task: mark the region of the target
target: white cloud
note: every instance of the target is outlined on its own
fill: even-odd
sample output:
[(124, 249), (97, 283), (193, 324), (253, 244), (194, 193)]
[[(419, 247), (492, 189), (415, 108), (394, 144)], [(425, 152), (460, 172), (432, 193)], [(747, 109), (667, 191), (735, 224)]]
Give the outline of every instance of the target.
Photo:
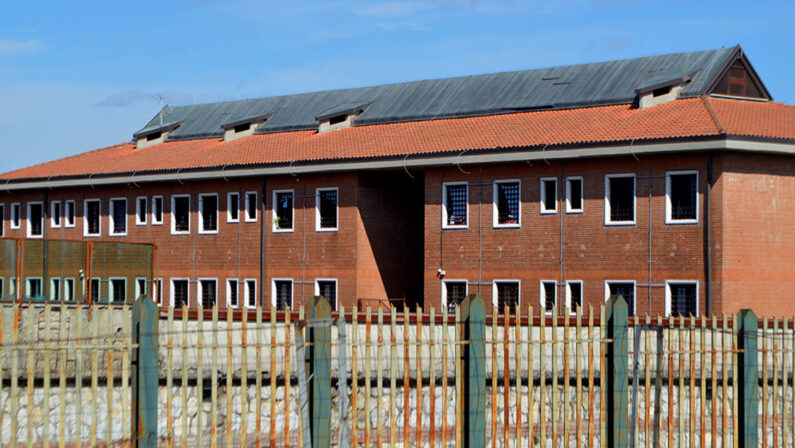
[(30, 54), (39, 52), (42, 48), (42, 45), (40, 41), (35, 39), (26, 40), (8, 39), (0, 39), (0, 55), (7, 55)]

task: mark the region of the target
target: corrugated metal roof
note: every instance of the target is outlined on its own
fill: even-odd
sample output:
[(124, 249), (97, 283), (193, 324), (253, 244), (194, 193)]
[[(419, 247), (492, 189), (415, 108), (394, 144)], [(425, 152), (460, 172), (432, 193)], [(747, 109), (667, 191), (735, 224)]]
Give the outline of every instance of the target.
[[(181, 126), (169, 134), (169, 140), (222, 137), (221, 125), (239, 118), (271, 114), (270, 118), (258, 128), (257, 134), (304, 129), (317, 129), (316, 117), (326, 111), (350, 104), (371, 104), (356, 120), (357, 125), (362, 125), (456, 117), (487, 115), (516, 111), (633, 103), (636, 87), (662, 73), (696, 74), (680, 94), (683, 99), (702, 95), (739, 47), (664, 55), (597, 63), (403, 83), (264, 98), (164, 108), (163, 122), (184, 122)], [(143, 129), (151, 128), (159, 124), (160, 117), (156, 115)]]

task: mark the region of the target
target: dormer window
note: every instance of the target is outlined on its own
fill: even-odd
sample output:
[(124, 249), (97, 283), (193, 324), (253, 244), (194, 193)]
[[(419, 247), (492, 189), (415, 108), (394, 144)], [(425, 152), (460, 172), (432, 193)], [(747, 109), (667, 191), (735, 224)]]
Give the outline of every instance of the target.
[(369, 103), (365, 104), (357, 103), (349, 103), (336, 106), (327, 110), (315, 118), (319, 122), (318, 133), (322, 133), (338, 129), (350, 127), (354, 125), (355, 118), (361, 114), (369, 105)]
[(224, 141), (231, 141), (254, 134), (260, 125), (266, 122), (270, 118), (271, 114), (264, 115), (251, 116), (240, 118), (235, 118), (221, 125), (221, 127), (224, 131)]
[(690, 82), (695, 73), (684, 75), (668, 72), (664, 72), (647, 79), (642, 82), (635, 90), (638, 97), (638, 108), (643, 109), (666, 103), (677, 99), (681, 90)]
[(156, 145), (163, 142), (168, 138), (169, 134), (178, 128), (182, 124), (181, 120), (180, 122), (175, 122), (150, 126), (139, 131), (133, 135), (136, 142), (136, 149), (141, 149), (150, 146)]

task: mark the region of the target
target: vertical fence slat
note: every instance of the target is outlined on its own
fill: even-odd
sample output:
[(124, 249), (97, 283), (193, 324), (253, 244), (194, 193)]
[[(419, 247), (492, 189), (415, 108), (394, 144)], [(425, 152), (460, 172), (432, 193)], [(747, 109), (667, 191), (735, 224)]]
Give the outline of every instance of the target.
[[(50, 430), (49, 425), (50, 403), (51, 358), (50, 357), (52, 351), (54, 351), (54, 346), (50, 336), (51, 330), (51, 306), (46, 304), (44, 310), (44, 326), (45, 332), (44, 343), (45, 349), (43, 363), (43, 377), (44, 395), (42, 401), (42, 440), (43, 446), (49, 448), (50, 444)], [(0, 388), (2, 383), (0, 380)], [(40, 337), (40, 343), (42, 338)]]
[(533, 368), (534, 364), (533, 359), (534, 346), (533, 339), (533, 330), (534, 326), (533, 321), (533, 307), (528, 305), (527, 347), (528, 365), (528, 443), (531, 448), (535, 446), (534, 439), (534, 377)]
[[(232, 447), (232, 406), (233, 366), (233, 348), (235, 344), (233, 339), (234, 331), (233, 312), (228, 309), (226, 313), (227, 319), (226, 327), (227, 353), (226, 383), (225, 398), (226, 411), (225, 418), (225, 423), (226, 447)], [(217, 302), (213, 308), (218, 309)], [(244, 395), (240, 397), (242, 402)]]
[(552, 445), (557, 448), (558, 445), (558, 415), (559, 411), (558, 394), (558, 387), (559, 381), (558, 374), (557, 347), (558, 335), (558, 330), (557, 307), (555, 312), (552, 316), (551, 353), (552, 382), (551, 383), (551, 402), (552, 424), (551, 432), (552, 440)]
[(510, 434), (509, 428), (510, 424), (510, 377), (509, 354), (509, 324), (510, 308), (505, 304), (503, 311), (503, 334), (502, 338), (503, 352), (503, 438), (504, 446), (508, 447), (510, 442), (509, 438)]
[[(429, 436), (430, 448), (435, 448), (436, 436), (435, 403), (435, 365), (438, 358), (436, 357), (435, 336), (435, 320), (436, 316), (434, 307), (430, 306), (430, 321), (428, 342), (429, 358), (429, 409), (430, 413), (429, 418)], [(378, 445), (380, 448), (380, 441)]]
[[(113, 412), (113, 395), (114, 373), (113, 367), (114, 357), (114, 353), (112, 348), (106, 349), (107, 363), (106, 382), (107, 404), (107, 416), (105, 424), (106, 434), (106, 442), (108, 445), (112, 444), (112, 432)], [(94, 342), (96, 345), (101, 341), (110, 346), (114, 342), (111, 338), (114, 333), (112, 320), (113, 313), (110, 307), (106, 311), (106, 320), (107, 340), (103, 338)], [(170, 425), (167, 427), (170, 429)]]
[[(717, 317), (713, 315), (711, 318), (711, 329), (712, 333), (711, 344), (712, 353), (711, 360), (711, 379), (712, 401), (711, 405), (712, 441), (712, 447), (717, 448), (717, 442), (719, 433), (717, 423), (717, 410), (718, 396), (717, 379), (718, 375), (717, 368), (717, 361), (719, 346), (718, 342), (719, 336), (717, 322)], [(724, 445), (728, 436), (724, 431), (723, 437)], [(721, 345), (720, 350), (723, 349)]]
[[(6, 350), (3, 331), (4, 325), (5, 313), (7, 312), (7, 308), (3, 307), (0, 311), (0, 390), (2, 388), (4, 377), (5, 361), (8, 357)], [(5, 410), (8, 403), (8, 398), (3, 398), (4, 394), (0, 393), (0, 428), (3, 428)], [(3, 445), (3, 434), (0, 432), (0, 445)], [(63, 331), (59, 338), (62, 344), (64, 338)], [(65, 393), (61, 392), (61, 404), (65, 401), (63, 398)], [(64, 386), (64, 380), (62, 375), (62, 390)], [(63, 412), (61, 412), (61, 422), (63, 422)], [(63, 423), (59, 426), (63, 427)], [(60, 440), (64, 440), (62, 436)]]
[(284, 358), (285, 382), (285, 391), (284, 395), (285, 403), (284, 422), (285, 420), (284, 435), (284, 444), (287, 448), (291, 445), (290, 432), (291, 427), (290, 422), (291, 378), (291, 354), (290, 350), (291, 346), (291, 313), (287, 312), (285, 316), (284, 334), (285, 334)]
[(588, 331), (587, 335), (588, 339), (588, 391), (588, 441), (587, 446), (592, 447), (594, 446), (594, 390), (594, 346), (599, 343), (594, 341), (593, 320), (594, 314), (592, 305), (589, 305), (588, 322)]
[(14, 318), (11, 354), (11, 404), (10, 408), (11, 416), (11, 430), (9, 435), (11, 448), (16, 448), (18, 435), (18, 426), (19, 422), (18, 418), (19, 406), (19, 373), (18, 369), (19, 359), (19, 353), (18, 349), (19, 341), (19, 329), (20, 309), (19, 305), (16, 301), (13, 306), (13, 314)]
[(707, 418), (706, 401), (706, 385), (705, 354), (707, 353), (706, 334), (705, 330), (706, 324), (706, 320), (702, 317), (700, 321), (700, 325), (698, 331), (700, 346), (698, 353), (698, 358), (700, 365), (700, 393), (699, 397), (700, 401), (700, 411), (699, 415), (700, 427), (700, 446), (705, 447), (707, 446), (706, 439), (706, 422)]
[[(735, 350), (739, 349), (737, 337), (739, 333), (738, 322), (736, 318), (732, 316), (732, 329), (733, 334), (728, 334), (728, 317), (724, 315), (722, 321), (722, 326), (721, 349), (723, 353), (722, 374), (723, 393), (722, 412), (722, 432), (726, 437), (728, 433), (729, 402), (728, 393), (728, 370), (731, 369), (732, 373), (732, 384), (733, 388), (732, 395), (732, 440), (734, 448), (739, 446), (739, 433), (737, 400), (738, 390), (738, 354)], [(728, 441), (723, 443), (728, 446)]]
[[(197, 303), (197, 310), (196, 357), (197, 360), (196, 367), (197, 370), (196, 375), (196, 392), (197, 402), (202, 404), (198, 405), (196, 421), (196, 446), (204, 446), (203, 437), (205, 429), (203, 426), (204, 403), (204, 379), (203, 372), (204, 328), (204, 310), (200, 303)], [(187, 307), (187, 303), (183, 306)], [(214, 363), (211, 368), (214, 368)]]
[[(757, 446), (759, 436), (758, 431), (758, 351), (757, 342), (758, 320), (751, 310), (741, 310), (735, 323), (739, 320), (739, 360), (738, 364), (739, 370), (739, 377), (737, 382), (738, 392), (738, 399), (741, 405), (738, 418), (740, 425), (740, 445), (744, 448)], [(763, 425), (766, 421), (766, 401), (763, 401)], [(762, 434), (764, 446), (766, 446), (766, 436)], [(765, 318), (762, 329), (765, 330), (767, 326)], [(763, 374), (766, 380), (766, 367)]]
[(686, 340), (684, 326), (684, 318), (679, 317), (679, 324), (677, 333), (678, 341), (679, 380), (678, 399), (677, 405), (678, 409), (678, 423), (677, 421), (678, 433), (677, 446), (681, 448), (685, 447), (684, 441), (685, 427), (686, 422), (685, 417), (685, 374), (685, 364)]
[(575, 318), (576, 319), (574, 345), (575, 343), (575, 395), (575, 422), (576, 426), (575, 431), (575, 441), (578, 445), (582, 443), (582, 382), (581, 367), (582, 346), (581, 341), (582, 337), (581, 333), (582, 329), (582, 310), (581, 306), (575, 304), (576, 309)]
[(33, 440), (33, 420), (30, 414), (34, 406), (34, 365), (35, 361), (32, 346), (35, 342), (34, 329), (34, 307), (30, 303), (27, 308), (27, 332), (26, 336), (27, 354), (27, 360), (26, 364), (27, 370), (26, 383), (28, 404), (27, 405), (28, 414), (26, 419), (27, 433), (27, 444), (28, 448), (32, 448)]
[(443, 402), (441, 421), (442, 419), (442, 446), (446, 448), (447, 446), (447, 419), (449, 402), (448, 401), (448, 350), (448, 307), (443, 305), (442, 312), (442, 316), (443, 320), (442, 325), (442, 357), (443, 361), (442, 394), (442, 404)]
[(276, 444), (276, 360), (277, 340), (276, 319), (276, 310), (273, 306), (270, 310), (270, 324), (269, 328), (270, 336), (270, 350), (269, 355), (270, 359), (269, 384), (270, 389), (269, 400), (269, 420), (269, 444), (270, 448), (275, 448)]
[(546, 318), (543, 306), (539, 310), (540, 329), (539, 338), (539, 392), (540, 396), (539, 403), (539, 410), (540, 414), (539, 423), (540, 446), (545, 447), (547, 444), (546, 429), (547, 425), (546, 410), (547, 405), (546, 396), (546, 336), (545, 332)]
[(789, 406), (784, 405), (786, 409), (788, 406), (790, 410), (791, 426), (792, 424), (790, 433), (792, 440), (791, 446), (795, 446), (795, 317), (793, 317), (792, 322), (793, 325), (790, 331), (791, 338), (790, 339), (790, 367), (789, 371), (791, 390), (790, 401)]
[[(74, 320), (72, 324), (75, 331), (75, 340), (71, 345), (75, 355), (75, 386), (80, 390), (82, 389), (84, 376), (83, 362), (82, 337), (83, 324), (82, 320), (83, 310), (90, 311), (90, 305), (76, 307), (75, 311)], [(73, 409), (75, 417), (75, 440), (83, 440), (82, 427), (82, 419), (84, 411), (82, 400), (82, 393), (75, 393), (75, 405)]]
[[(167, 349), (166, 372), (166, 429), (165, 434), (168, 448), (173, 447), (174, 437), (173, 407), (173, 394), (172, 390), (173, 384), (173, 357), (174, 335), (174, 307), (169, 307), (167, 313)], [(186, 412), (185, 408), (182, 412)]]
[(689, 411), (688, 415), (689, 419), (689, 442), (691, 445), (695, 443), (696, 415), (695, 378), (695, 362), (696, 357), (695, 352), (695, 341), (696, 337), (695, 326), (695, 316), (690, 315), (688, 335), (689, 337), (689, 354), (688, 354), (690, 382), (689, 383)]
[(348, 401), (348, 371), (347, 350), (348, 346), (347, 329), (347, 323), (345, 317), (345, 308), (342, 304), (339, 308), (337, 324), (338, 328), (338, 376), (338, 415), (339, 420), (338, 431), (339, 446), (347, 447), (350, 442), (350, 438), (348, 428), (348, 412), (349, 408)]
[(262, 421), (262, 375), (263, 369), (262, 356), (262, 352), (264, 348), (263, 341), (263, 311), (262, 304), (258, 303), (256, 309), (256, 325), (255, 336), (256, 340), (255, 347), (256, 360), (255, 393), (255, 444), (256, 448), (261, 448), (262, 444)]
[(602, 448), (607, 447), (608, 440), (606, 435), (607, 429), (606, 401), (607, 393), (606, 362), (606, 349), (608, 345), (607, 337), (606, 304), (600, 304), (600, 355), (600, 390), (601, 394), (600, 405), (600, 422), (601, 426), (600, 433), (600, 440)]
[[(64, 448), (66, 439), (66, 366), (68, 353), (66, 344), (67, 336), (67, 308), (62, 306), (59, 313), (59, 350), (60, 354), (59, 365), (59, 427), (58, 431), (59, 439), (59, 448)], [(0, 334), (2, 331), (2, 323), (0, 323)], [(125, 332), (125, 337), (129, 338)], [(4, 316), (1, 312), (0, 316)]]
[(91, 428), (90, 439), (92, 448), (97, 445), (98, 425), (98, 354), (98, 350), (96, 346), (99, 334), (98, 327), (98, 321), (99, 305), (92, 305), (90, 317), (91, 321), (91, 372)]
[(416, 371), (416, 411), (417, 415), (416, 428), (416, 438), (417, 446), (422, 446), (422, 419), (423, 410), (422, 387), (423, 382), (422, 365), (422, 309), (418, 304), (416, 311), (417, 326), (416, 327), (415, 337)]
[(383, 443), (383, 427), (382, 410), (383, 388), (383, 345), (384, 341), (383, 336), (383, 310), (381, 306), (379, 306), (377, 320), (378, 318), (377, 329), (377, 347), (376, 358), (377, 380), (376, 418), (377, 438), (377, 446), (381, 447)]
[(456, 409), (455, 429), (456, 447), (461, 447), (463, 443), (464, 420), (463, 377), (463, 331), (464, 333), (460, 306), (455, 308), (455, 323), (453, 343), (456, 363), (455, 364)]
[(390, 334), (390, 419), (390, 448), (396, 448), (397, 442), (397, 437), (396, 428), (397, 424), (396, 407), (397, 371), (397, 349), (396, 345), (397, 339), (396, 331), (397, 325), (396, 326), (397, 316), (396, 309), (392, 307), (391, 311)]
[(182, 325), (181, 354), (181, 387), (180, 387), (182, 399), (182, 447), (187, 448), (188, 444), (188, 422), (189, 418), (188, 405), (188, 324), (188, 313), (187, 307), (182, 307)]
[(465, 327), (461, 339), (467, 341), (464, 372), (465, 382), (465, 401), (464, 432), (466, 436), (465, 447), (480, 447), (486, 444), (486, 390), (485, 386), (486, 370), (485, 335), (486, 313), (485, 301), (478, 295), (469, 295), (464, 302), (463, 318)]
[(365, 439), (364, 446), (369, 447), (371, 443), (371, 433), (369, 413), (370, 409), (371, 383), (371, 348), (372, 340), (371, 336), (372, 326), (372, 314), (371, 307), (367, 305), (366, 310), (365, 335), (365, 344), (364, 348), (365, 352), (365, 379), (364, 414), (364, 419)]
[[(159, 385), (158, 362), (158, 314), (157, 305), (150, 299), (140, 296), (135, 302), (132, 314), (132, 333), (138, 345), (134, 353), (134, 363), (132, 387), (132, 411), (133, 445), (137, 448), (156, 448), (158, 441), (158, 389)], [(92, 317), (96, 321), (99, 317), (95, 312)]]
[[(645, 408), (644, 441), (647, 446), (652, 446), (652, 442), (650, 438), (651, 425), (650, 414), (651, 403), (650, 399), (651, 395), (651, 386), (650, 369), (653, 357), (652, 358), (651, 331), (651, 316), (647, 313), (645, 317), (645, 322), (647, 329), (645, 332), (644, 345), (644, 357), (645, 391)], [(659, 401), (659, 396), (654, 398)], [(660, 381), (660, 378), (656, 378), (656, 381)]]
[(211, 427), (210, 434), (211, 438), (210, 445), (213, 448), (217, 447), (217, 442), (218, 436), (217, 432), (218, 424), (218, 369), (219, 368), (218, 361), (218, 322), (219, 318), (217, 305), (213, 305), (212, 309), (211, 328), (212, 337), (211, 352), (211, 365), (210, 369), (211, 377)]
[(772, 353), (771, 353), (773, 372), (772, 395), (772, 403), (773, 417), (770, 427), (772, 428), (773, 436), (773, 446), (776, 447), (780, 446), (778, 442), (778, 422), (779, 418), (778, 413), (778, 360), (779, 350), (778, 343), (779, 321), (776, 317), (773, 322), (772, 341)]
[(403, 386), (404, 392), (403, 423), (403, 442), (404, 446), (408, 446), (409, 442), (410, 424), (409, 420), (410, 414), (409, 388), (410, 382), (409, 333), (409, 311), (408, 306), (404, 306), (403, 329), (404, 369), (404, 379)]
[(570, 406), (569, 393), (570, 365), (569, 359), (570, 349), (570, 314), (568, 310), (564, 308), (564, 329), (562, 341), (563, 345), (563, 358), (564, 366), (562, 406), (563, 410), (564, 436), (564, 446), (569, 446), (570, 428), (570, 419), (569, 410)]
[(515, 306), (514, 321), (515, 328), (514, 343), (514, 348), (516, 387), (515, 393), (516, 397), (516, 446), (522, 446), (522, 441), (523, 427), (522, 422), (523, 416), (522, 407), (523, 401), (522, 390), (522, 372), (521, 347), (521, 308), (519, 303)]
[[(247, 366), (248, 350), (248, 328), (247, 324), (248, 314), (247, 310), (243, 310), (241, 314), (241, 372), (240, 377), (241, 385), (240, 389), (241, 405), (240, 409), (241, 413), (240, 431), (241, 435), (241, 448), (247, 447), (247, 423), (249, 411), (248, 392), (248, 370)], [(230, 309), (229, 313), (232, 314)]]
[[(763, 448), (767, 448), (767, 430), (769, 422), (768, 407), (768, 359), (770, 341), (767, 335), (769, 321), (767, 317), (763, 317), (763, 322), (762, 331), (760, 335), (762, 342), (762, 348), (761, 357), (763, 376), (762, 415), (762, 425), (763, 429), (761, 433), (762, 444)], [(747, 331), (744, 327), (744, 331)]]
[[(497, 370), (497, 342), (498, 338), (497, 333), (497, 308), (496, 306), (492, 308), (491, 345), (492, 350), (491, 351), (491, 445), (495, 448), (497, 445), (497, 383), (498, 379)], [(466, 379), (472, 381), (471, 377)]]
[[(358, 389), (358, 342), (359, 338), (358, 323), (358, 310), (355, 305), (352, 310), (352, 377), (351, 400), (351, 437), (352, 447), (356, 448), (358, 444), (358, 407), (357, 403)], [(407, 418), (407, 414), (405, 414), (408, 408), (404, 409), (405, 418)]]

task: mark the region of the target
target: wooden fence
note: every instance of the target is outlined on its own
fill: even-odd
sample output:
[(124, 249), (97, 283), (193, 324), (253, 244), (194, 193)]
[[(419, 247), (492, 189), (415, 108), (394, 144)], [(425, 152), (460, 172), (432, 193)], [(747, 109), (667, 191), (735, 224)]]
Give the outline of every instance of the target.
[(219, 310), (171, 310), (161, 317), (151, 301), (141, 299), (135, 307), (98, 305), (11, 305), (0, 312), (0, 383), (0, 446), (73, 446), (77, 440), (88, 446), (120, 445), (183, 447), (192, 446), (440, 446), (636, 446), (793, 446), (795, 397), (795, 333), (790, 319), (764, 319), (758, 324), (750, 311), (732, 317), (696, 318), (627, 318), (624, 299), (614, 299), (597, 310), (591, 308), (558, 318), (546, 316), (529, 307), (487, 316), (482, 299), (473, 295), (454, 312), (341, 309), (333, 314), (322, 298), (293, 313), (268, 310), (222, 314)]

